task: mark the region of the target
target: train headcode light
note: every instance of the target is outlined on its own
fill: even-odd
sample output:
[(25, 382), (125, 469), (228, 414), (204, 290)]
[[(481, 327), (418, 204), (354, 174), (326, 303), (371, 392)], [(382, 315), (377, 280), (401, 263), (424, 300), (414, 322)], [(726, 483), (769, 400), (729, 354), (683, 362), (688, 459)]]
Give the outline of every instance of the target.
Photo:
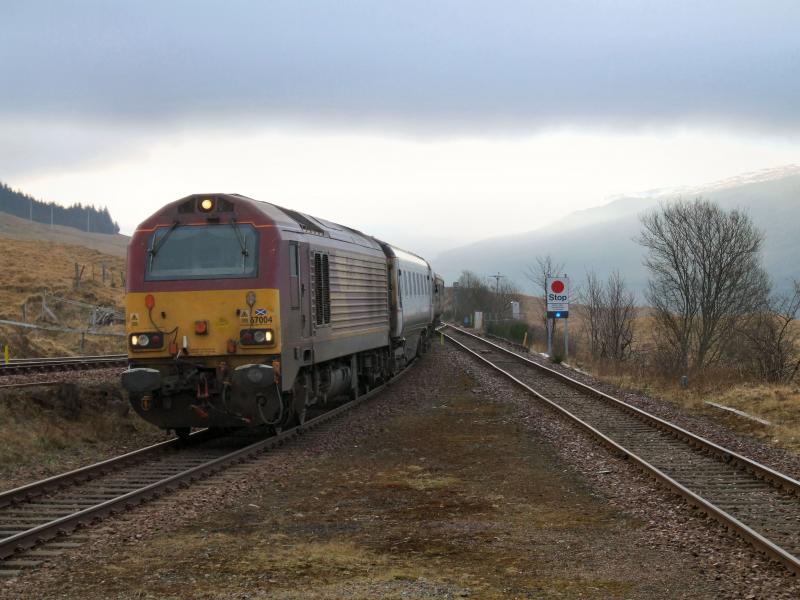
[(200, 201), (200, 210), (204, 212), (209, 212), (213, 209), (214, 205), (214, 204), (213, 200), (209, 198), (206, 198)]

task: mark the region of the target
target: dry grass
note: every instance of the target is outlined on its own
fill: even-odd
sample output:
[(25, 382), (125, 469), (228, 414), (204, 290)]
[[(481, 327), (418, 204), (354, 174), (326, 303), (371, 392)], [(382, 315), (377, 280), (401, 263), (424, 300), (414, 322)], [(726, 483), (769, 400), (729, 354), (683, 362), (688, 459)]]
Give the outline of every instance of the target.
[[(124, 292), (120, 277), (125, 267), (125, 260), (121, 257), (103, 253), (86, 247), (43, 240), (30, 240), (0, 237), (0, 247), (5, 258), (0, 279), (0, 319), (22, 321), (22, 303), (27, 304), (28, 321), (48, 324), (40, 318), (42, 291), (46, 290), (55, 295), (91, 304), (122, 308)], [(79, 354), (80, 336), (76, 334), (44, 332), (0, 325), (0, 346), (8, 343), (12, 357), (45, 356)], [(72, 328), (87, 328), (89, 321), (89, 311), (83, 308), (48, 301), (58, 317), (60, 325)], [(123, 338), (87, 336), (84, 353), (122, 352), (125, 348)], [(73, 289), (74, 262), (85, 266), (80, 289)], [(101, 277), (103, 263), (114, 278), (114, 287), (109, 276), (104, 284)]]
[(69, 456), (79, 463), (93, 460), (94, 449), (112, 447), (133, 436), (161, 437), (160, 433), (128, 410), (128, 405), (115, 388), (108, 383), (80, 388), (65, 385), (54, 388), (33, 388), (22, 390), (3, 390), (0, 394), (0, 480), (25, 475), (29, 479), (57, 468)]
[[(722, 373), (706, 376), (702, 381), (692, 382), (688, 389), (681, 388), (677, 380), (649, 375), (635, 374), (618, 367), (593, 368), (584, 366), (598, 378), (619, 387), (670, 401), (690, 411), (705, 414), (725, 423), (736, 431), (761, 439), (779, 447), (800, 453), (800, 386), (796, 384), (771, 384), (740, 381), (733, 381)], [(769, 426), (710, 406), (707, 402), (717, 403), (769, 421)]]
[[(670, 378), (655, 372), (659, 365), (652, 364), (655, 359), (646, 350), (655, 346), (657, 332), (649, 309), (643, 308), (638, 310), (634, 325), (636, 336), (633, 346), (634, 360), (618, 363), (593, 359), (586, 354), (586, 329), (580, 308), (576, 305), (570, 316), (570, 338), (577, 341), (578, 353), (567, 361), (601, 380), (621, 388), (671, 401), (691, 411), (703, 413), (727, 424), (736, 430), (793, 451), (800, 452), (800, 384), (767, 384), (759, 382), (750, 382), (728, 372), (709, 372), (700, 379), (691, 381), (689, 389), (681, 389), (677, 376)], [(526, 297), (523, 301), (523, 309), (530, 323), (542, 318), (542, 302), (538, 298)], [(712, 402), (740, 410), (770, 422), (769, 427), (710, 406), (706, 402)], [(546, 340), (535, 340), (531, 350), (539, 352), (546, 352)], [(554, 340), (557, 348), (561, 347), (561, 328)]]
[(390, 472), (382, 472), (377, 475), (377, 482), (379, 486), (386, 487), (405, 488), (420, 491), (443, 489), (457, 487), (460, 482), (458, 478), (448, 475), (436, 475), (425, 470), (425, 468), (418, 465), (411, 465), (406, 468)]

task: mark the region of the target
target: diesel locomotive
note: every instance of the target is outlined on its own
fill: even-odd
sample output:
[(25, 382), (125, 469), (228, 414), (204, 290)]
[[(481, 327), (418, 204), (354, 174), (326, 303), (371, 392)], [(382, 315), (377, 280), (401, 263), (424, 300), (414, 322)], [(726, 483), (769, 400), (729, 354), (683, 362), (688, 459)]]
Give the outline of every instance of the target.
[(227, 428), (265, 425), (275, 430), (304, 421), (309, 407), (364, 393), (392, 377), (428, 347), (443, 304), (444, 284), (425, 259), (348, 227), (237, 194), (198, 194), (170, 203), (139, 225), (129, 244), (126, 286), (126, 324), (129, 364), (121, 379), (135, 411), (149, 422), (185, 437), (193, 427)]

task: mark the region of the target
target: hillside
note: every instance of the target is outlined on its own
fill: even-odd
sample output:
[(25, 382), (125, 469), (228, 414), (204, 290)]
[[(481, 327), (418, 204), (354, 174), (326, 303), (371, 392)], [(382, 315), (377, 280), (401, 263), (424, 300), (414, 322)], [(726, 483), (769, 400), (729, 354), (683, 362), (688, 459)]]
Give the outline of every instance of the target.
[(84, 247), (112, 256), (125, 258), (130, 237), (120, 234), (88, 233), (71, 227), (38, 223), (0, 212), (0, 239), (31, 240), (40, 240)]
[(35, 222), (72, 227), (78, 230), (97, 233), (114, 234), (119, 233), (119, 226), (111, 217), (107, 207), (101, 208), (77, 203), (67, 207), (54, 202), (45, 202), (37, 200), (31, 196), (13, 189), (0, 181), (0, 212)]
[[(65, 227), (51, 227), (26, 221), (0, 213), (0, 244), (4, 255), (3, 268), (0, 272), (0, 319), (23, 321), (22, 304), (26, 305), (27, 322), (86, 330), (90, 322), (92, 308), (71, 303), (76, 302), (122, 309), (124, 293), (123, 276), (125, 266), (124, 251), (127, 237), (118, 235), (88, 234)], [(68, 355), (80, 353), (80, 335), (71, 333), (53, 333), (2, 325), (0, 329), (0, 345), (9, 344), (12, 357)], [(84, 353), (124, 352), (124, 338), (87, 336)], [(74, 289), (75, 262), (84, 270), (79, 287)], [(46, 302), (53, 315), (42, 314), (42, 297), (46, 289), (48, 295)], [(122, 331), (121, 326), (113, 326), (104, 331)], [(107, 276), (103, 281), (103, 265)]]
[(690, 199), (700, 196), (716, 201), (725, 208), (745, 208), (757, 225), (765, 232), (764, 259), (767, 269), (780, 289), (794, 277), (800, 277), (797, 259), (800, 254), (800, 238), (797, 234), (797, 227), (800, 222), (800, 166), (790, 166), (745, 175), (699, 187), (655, 191), (618, 198), (603, 206), (569, 215), (558, 224), (549, 226), (546, 230), (533, 230), (524, 234), (489, 239), (444, 252), (432, 262), (448, 281), (455, 280), (464, 268), (484, 274), (501, 272), (528, 291), (532, 288), (524, 276), (527, 265), (535, 264), (536, 256), (550, 254), (566, 265), (566, 272), (581, 281), (587, 269), (594, 269), (603, 277), (615, 268), (621, 271), (631, 287), (640, 293), (646, 285), (647, 275), (642, 265), (643, 251), (634, 241), (639, 231), (639, 215), (663, 202), (679, 198)]

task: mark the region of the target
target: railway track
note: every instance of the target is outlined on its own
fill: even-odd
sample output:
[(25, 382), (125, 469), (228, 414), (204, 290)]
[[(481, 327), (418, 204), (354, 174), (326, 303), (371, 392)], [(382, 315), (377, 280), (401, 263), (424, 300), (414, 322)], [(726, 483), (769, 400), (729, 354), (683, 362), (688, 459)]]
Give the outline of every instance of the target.
[(634, 463), (705, 512), (796, 573), (800, 573), (800, 482), (683, 429), (481, 337), (448, 325), (442, 332), (451, 342), (495, 369), (591, 434), (613, 450)]
[(115, 354), (113, 355), (86, 356), (44, 358), (32, 358), (10, 359), (8, 363), (0, 361), (0, 376), (5, 375), (27, 373), (77, 370), (116, 366), (124, 366), (127, 362), (127, 354)]
[(0, 494), (0, 576), (15, 576), (21, 569), (35, 566), (41, 560), (24, 556), (24, 551), (113, 513), (122, 511), (260, 454), (328, 421), (378, 394), (410, 370), (410, 366), (392, 380), (353, 400), (329, 410), (298, 426), (269, 437), (255, 440), (241, 435), (215, 436), (207, 432), (192, 433), (187, 444), (172, 440), (24, 486)]

